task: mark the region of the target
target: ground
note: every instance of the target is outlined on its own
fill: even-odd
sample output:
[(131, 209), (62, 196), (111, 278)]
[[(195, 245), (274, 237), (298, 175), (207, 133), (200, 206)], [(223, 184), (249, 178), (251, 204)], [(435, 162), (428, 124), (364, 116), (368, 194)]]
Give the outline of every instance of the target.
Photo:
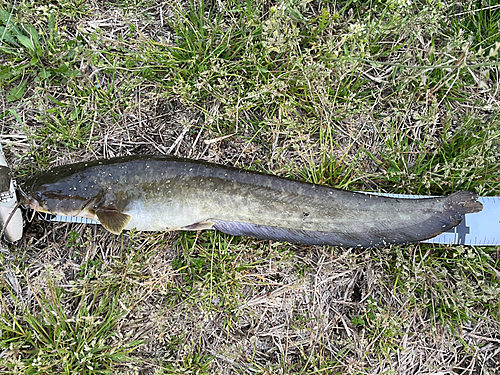
[[(247, 1), (75, 0), (0, 2), (0, 55), (1, 145), (19, 183), (38, 171), (73, 162), (133, 154), (173, 154), (346, 189), (413, 194), (447, 194), (459, 190), (472, 190), (483, 196), (500, 195), (500, 135), (499, 100), (500, 7), (492, 0), (475, 1), (403, 0), (373, 1)], [(97, 373), (156, 374), (500, 374), (500, 260), (498, 248), (418, 244), (366, 250), (331, 247), (301, 246), (236, 237), (210, 231), (195, 233), (125, 233), (116, 237), (99, 226), (44, 222), (27, 212), (24, 239), (5, 246), (0, 256), (0, 374), (92, 374)]]

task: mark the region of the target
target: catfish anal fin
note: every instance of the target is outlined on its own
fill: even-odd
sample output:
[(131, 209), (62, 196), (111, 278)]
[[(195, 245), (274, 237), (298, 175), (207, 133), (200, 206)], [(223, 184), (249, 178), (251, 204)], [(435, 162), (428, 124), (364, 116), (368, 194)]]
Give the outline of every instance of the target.
[(121, 234), (122, 230), (124, 229), (131, 219), (130, 215), (119, 212), (116, 208), (112, 208), (100, 207), (95, 212), (102, 226), (110, 232), (117, 235)]

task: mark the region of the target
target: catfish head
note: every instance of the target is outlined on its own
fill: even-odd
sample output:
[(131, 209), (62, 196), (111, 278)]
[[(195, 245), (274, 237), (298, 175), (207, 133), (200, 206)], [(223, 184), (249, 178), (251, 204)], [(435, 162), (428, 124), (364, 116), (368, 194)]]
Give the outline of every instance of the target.
[(114, 194), (111, 183), (98, 179), (99, 172), (96, 168), (88, 167), (83, 163), (70, 166), (60, 166), (46, 172), (40, 173), (30, 178), (20, 187), (22, 205), (37, 211), (54, 215), (74, 216), (87, 218), (101, 223), (106, 229), (115, 234), (120, 234), (131, 219), (129, 215), (121, 213), (113, 203), (106, 202), (106, 194), (109, 201), (114, 202)]
[(39, 212), (48, 213), (54, 215), (77, 216), (93, 218), (92, 207), (99, 205), (103, 195), (102, 189), (83, 181), (78, 174), (68, 175), (52, 171), (48, 171), (34, 176), (25, 181), (20, 187), (21, 201), (23, 205)]

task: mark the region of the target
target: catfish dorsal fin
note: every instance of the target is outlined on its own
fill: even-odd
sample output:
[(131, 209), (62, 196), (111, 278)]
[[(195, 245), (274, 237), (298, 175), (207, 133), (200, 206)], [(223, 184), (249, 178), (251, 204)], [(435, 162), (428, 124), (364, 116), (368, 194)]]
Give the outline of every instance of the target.
[(119, 212), (116, 208), (104, 207), (99, 207), (95, 212), (100, 222), (106, 230), (114, 234), (119, 235), (129, 222), (131, 218), (130, 215)]

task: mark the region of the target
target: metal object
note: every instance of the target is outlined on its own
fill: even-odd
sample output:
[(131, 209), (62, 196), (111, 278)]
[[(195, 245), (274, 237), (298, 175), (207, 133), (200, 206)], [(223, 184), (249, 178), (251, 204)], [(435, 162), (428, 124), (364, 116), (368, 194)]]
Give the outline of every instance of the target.
[(23, 231), (23, 221), (21, 212), (17, 207), (17, 200), (14, 183), (11, 177), (10, 169), (7, 164), (0, 144), (0, 224), (2, 229), (10, 216), (10, 220), (4, 230), (4, 236), (7, 241), (12, 242), (18, 241), (22, 237)]
[(0, 203), (4, 203), (14, 198), (14, 194), (11, 190), (10, 192), (11, 178), (10, 168), (4, 165), (0, 165)]

